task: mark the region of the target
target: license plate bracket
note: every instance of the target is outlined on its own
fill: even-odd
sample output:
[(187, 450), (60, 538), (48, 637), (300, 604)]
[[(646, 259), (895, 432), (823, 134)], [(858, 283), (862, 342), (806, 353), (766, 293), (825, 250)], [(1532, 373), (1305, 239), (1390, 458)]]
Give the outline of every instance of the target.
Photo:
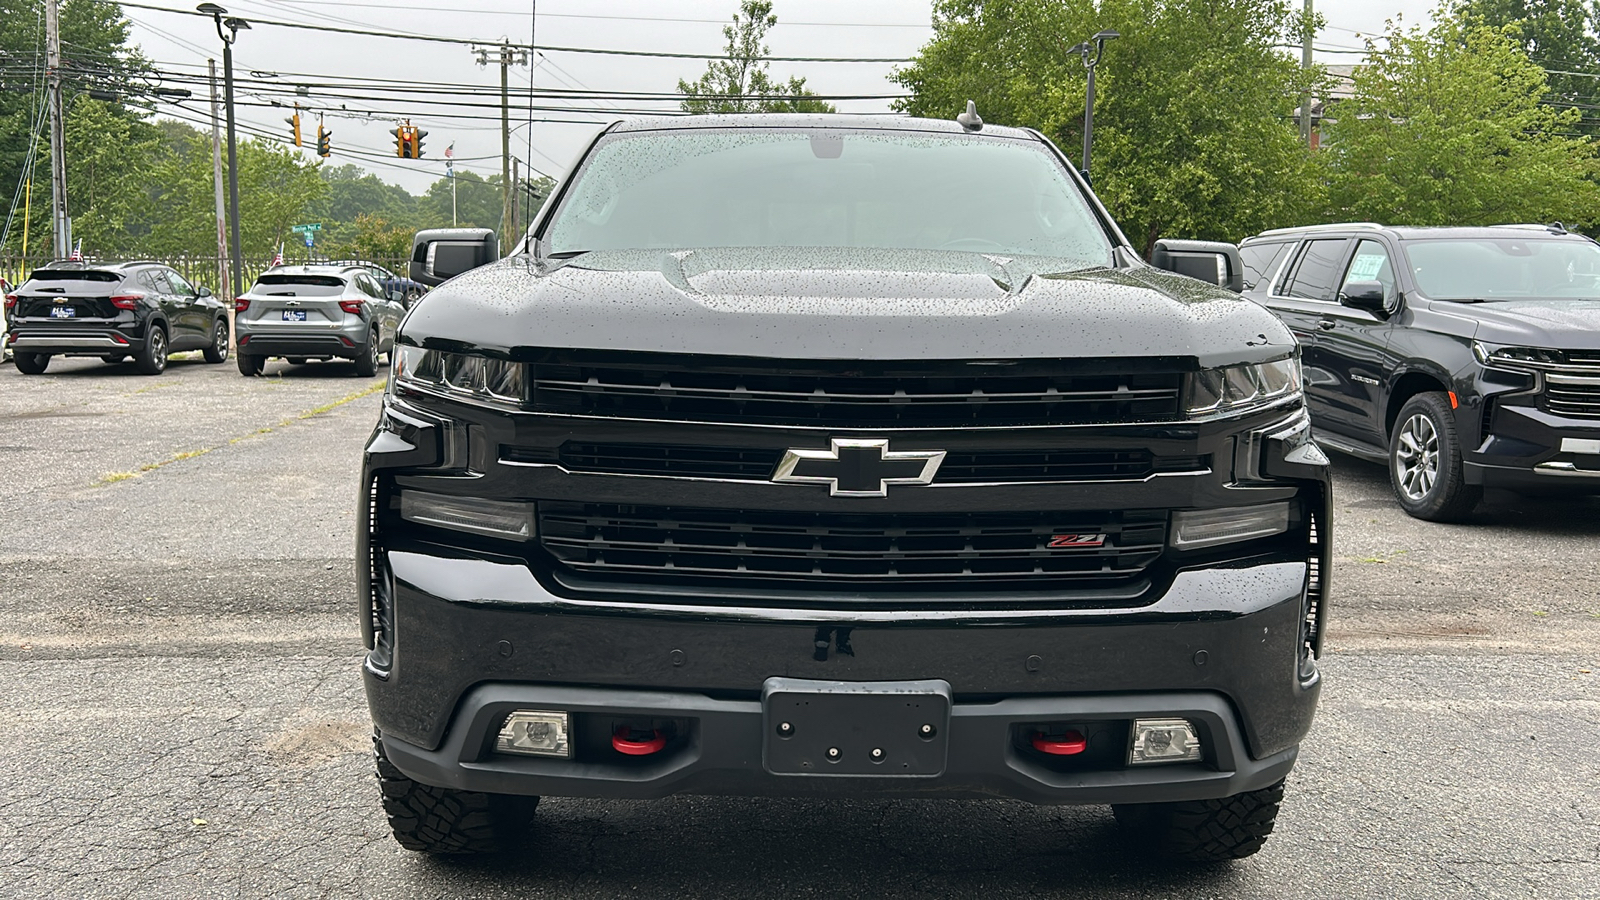
[(282, 321), (307, 321), (307, 312), (303, 310), (284, 310), (282, 313)]
[(941, 680), (882, 682), (823, 681), (774, 677), (765, 681), (762, 698), (764, 727), (763, 762), (767, 772), (776, 775), (835, 777), (937, 777), (945, 772), (951, 703), (949, 683)]
[(57, 306), (51, 308), (50, 313), (51, 317), (58, 318), (76, 318), (76, 309), (73, 307), (65, 307)]

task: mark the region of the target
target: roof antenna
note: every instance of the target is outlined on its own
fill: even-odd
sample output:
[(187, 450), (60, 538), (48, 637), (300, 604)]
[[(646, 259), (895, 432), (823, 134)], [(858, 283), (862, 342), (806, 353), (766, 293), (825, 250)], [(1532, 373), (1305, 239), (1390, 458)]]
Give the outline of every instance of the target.
[(980, 131), (983, 127), (983, 121), (977, 112), (974, 100), (968, 100), (965, 112), (956, 117), (956, 121), (967, 131)]

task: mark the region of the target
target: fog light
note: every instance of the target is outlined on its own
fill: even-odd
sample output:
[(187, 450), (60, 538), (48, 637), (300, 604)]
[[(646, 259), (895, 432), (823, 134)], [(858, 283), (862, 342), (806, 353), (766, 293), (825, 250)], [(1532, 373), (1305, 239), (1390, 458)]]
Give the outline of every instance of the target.
[(1201, 742), (1191, 723), (1185, 719), (1173, 718), (1139, 719), (1134, 720), (1128, 758), (1128, 765), (1174, 762), (1191, 762), (1202, 760)]
[(402, 518), (417, 523), (495, 537), (523, 541), (531, 540), (535, 535), (534, 504), (525, 502), (510, 502), (409, 491), (402, 491), (400, 509)]
[(1289, 506), (1288, 501), (1247, 507), (1179, 511), (1174, 513), (1171, 543), (1174, 548), (1182, 550), (1201, 548), (1273, 535), (1288, 530)]
[(508, 716), (497, 737), (496, 751), (506, 753), (552, 757), (571, 758), (572, 752), (568, 739), (569, 727), (569, 716), (567, 712), (524, 710), (517, 710)]

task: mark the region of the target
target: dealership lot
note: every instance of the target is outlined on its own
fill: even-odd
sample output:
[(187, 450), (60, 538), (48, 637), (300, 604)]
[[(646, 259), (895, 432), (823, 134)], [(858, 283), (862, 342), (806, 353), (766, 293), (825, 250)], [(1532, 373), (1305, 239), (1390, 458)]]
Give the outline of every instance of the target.
[(1600, 548), (1600, 500), (1493, 496), (1470, 525), (1442, 526), (1409, 519), (1394, 504), (1381, 468), (1336, 458), (1335, 577), (1322, 709), (1290, 785), (1277, 833), (1258, 857), (1212, 871), (1160, 869), (1127, 852), (1105, 808), (1040, 809), (1014, 802), (677, 799), (653, 803), (548, 800), (521, 851), (492, 859), (440, 862), (403, 852), (389, 839), (371, 780), (350, 563), (359, 448), (376, 415), (378, 382), (352, 377), (349, 364), (269, 365), (264, 379), (182, 358), (153, 379), (92, 360), (59, 360), (40, 378), (0, 367), (0, 695), (0, 896), (311, 896), (924, 895), (1358, 897), (1600, 896), (1600, 598), (1593, 575)]

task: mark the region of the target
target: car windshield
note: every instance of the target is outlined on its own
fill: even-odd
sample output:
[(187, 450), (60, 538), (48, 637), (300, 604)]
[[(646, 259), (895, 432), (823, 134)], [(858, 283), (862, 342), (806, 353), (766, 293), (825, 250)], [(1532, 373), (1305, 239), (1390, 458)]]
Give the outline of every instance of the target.
[(1111, 243), (1062, 166), (1038, 142), (974, 135), (797, 129), (684, 129), (609, 136), (591, 155), (545, 233), (546, 248), (553, 256), (600, 250), (827, 247), (902, 250), (953, 250), (1065, 258), (1074, 268), (1110, 264)]
[(1487, 300), (1535, 298), (1600, 299), (1600, 246), (1587, 240), (1519, 237), (1407, 241), (1405, 251), (1418, 289), (1429, 298), (1444, 300)]

